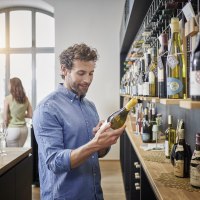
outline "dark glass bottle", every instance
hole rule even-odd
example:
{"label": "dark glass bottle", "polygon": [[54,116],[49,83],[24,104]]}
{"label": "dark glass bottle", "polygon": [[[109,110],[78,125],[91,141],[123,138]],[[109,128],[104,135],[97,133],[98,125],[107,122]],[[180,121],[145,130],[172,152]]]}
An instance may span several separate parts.
{"label": "dark glass bottle", "polygon": [[162,33],[159,37],[160,44],[161,44],[159,51],[158,62],[158,97],[161,98],[166,98],[167,96],[167,87],[166,82],[167,84],[166,75],[166,69],[167,55],[166,53],[168,49],[168,35],[166,33]]}
{"label": "dark glass bottle", "polygon": [[[182,123],[180,130],[179,128],[177,133],[178,137],[178,141],[173,147],[171,154],[171,163],[173,164],[174,168],[174,174],[175,176],[184,178],[185,177],[189,177],[190,166],[191,154],[190,146],[186,144],[185,140],[184,131],[184,123]],[[180,122],[181,124],[181,121]]]}
{"label": "dark glass bottle", "polygon": [[200,188],[200,168],[199,170],[200,162],[200,133],[197,133],[196,136],[196,146],[194,151],[192,157],[190,165],[190,184],[194,187]]}
{"label": "dark glass bottle", "polygon": [[200,33],[198,33],[197,38],[197,43],[196,48],[195,48],[193,53],[192,54],[191,60],[190,75],[190,97],[191,99],[196,101],[200,101]]}
{"label": "dark glass bottle", "polygon": [[143,127],[142,136],[142,140],[144,143],[148,143],[151,142],[151,135],[150,124],[148,118],[148,110],[147,106],[144,110],[143,126],[142,129]]}
{"label": "dark glass bottle", "polygon": [[140,99],[132,98],[124,107],[115,112],[109,116],[105,122],[101,127],[102,128],[108,123],[106,122],[110,122],[111,124],[111,128],[113,129],[117,129],[123,126],[126,121],[129,111],[138,103],[141,103],[141,100]]}
{"label": "dark glass bottle", "polygon": [[150,52],[146,52],[145,54],[144,52],[145,64],[145,76],[143,86],[143,96],[147,97],[148,95],[149,97],[149,66],[151,62],[151,56]]}
{"label": "dark glass bottle", "polygon": [[156,96],[156,92],[157,76],[156,77],[157,69],[157,51],[156,47],[154,47],[152,48],[151,57],[151,63],[149,69],[149,95],[150,97],[154,97]]}

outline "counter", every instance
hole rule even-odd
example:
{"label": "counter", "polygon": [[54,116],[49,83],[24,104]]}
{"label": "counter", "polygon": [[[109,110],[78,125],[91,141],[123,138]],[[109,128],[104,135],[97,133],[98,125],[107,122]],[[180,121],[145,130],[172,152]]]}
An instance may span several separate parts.
{"label": "counter", "polygon": [[[158,151],[153,153],[151,150],[151,154],[150,156],[150,151],[144,151],[141,147],[142,142],[140,134],[139,136],[135,134],[132,128],[131,122],[129,117],[127,121],[126,132],[133,148],[139,160],[153,190],[157,199],[162,200],[187,200],[200,199],[200,189],[196,189],[190,188],[189,179],[190,178],[178,178],[174,176],[173,175],[173,167],[170,162],[169,159],[165,159],[164,155],[164,151],[163,153],[163,157],[160,162],[155,161],[151,161],[150,157],[155,153],[156,154],[158,155]],[[188,183],[188,187],[187,190],[186,190],[181,186],[182,182],[187,185]],[[176,182],[174,185],[173,180],[173,178]],[[179,183],[180,185],[180,190],[178,187],[177,189]]]}
{"label": "counter", "polygon": [[0,196],[2,200],[4,199],[9,200],[23,200],[21,199],[31,200],[32,198],[32,153],[31,155],[32,149],[30,148],[7,148],[5,149],[7,154],[6,156],[0,156]]}

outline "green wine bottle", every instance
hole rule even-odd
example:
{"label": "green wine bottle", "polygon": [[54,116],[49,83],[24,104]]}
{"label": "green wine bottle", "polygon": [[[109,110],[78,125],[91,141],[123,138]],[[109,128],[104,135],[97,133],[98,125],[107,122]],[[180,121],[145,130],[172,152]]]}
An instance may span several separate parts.
{"label": "green wine bottle", "polygon": [[165,132],[166,137],[165,144],[165,154],[166,158],[170,158],[171,151],[176,141],[176,132],[172,125],[172,116],[170,115],[168,115],[168,127],[166,131]]}
{"label": "green wine bottle", "polygon": [[132,98],[124,107],[110,115],[101,127],[101,128],[104,127],[105,123],[106,125],[108,121],[109,122],[111,123],[111,128],[113,129],[117,129],[121,127],[125,124],[129,111],[138,103],[139,103],[143,102],[139,99]]}
{"label": "green wine bottle", "polygon": [[167,98],[174,99],[182,98],[186,98],[186,66],[184,54],[183,55],[181,44],[181,40],[179,30],[179,19],[177,18],[173,18],[172,17],[170,27],[171,25],[171,34],[172,32],[171,42],[169,50],[169,53],[167,57],[167,66],[168,64],[167,71]]}

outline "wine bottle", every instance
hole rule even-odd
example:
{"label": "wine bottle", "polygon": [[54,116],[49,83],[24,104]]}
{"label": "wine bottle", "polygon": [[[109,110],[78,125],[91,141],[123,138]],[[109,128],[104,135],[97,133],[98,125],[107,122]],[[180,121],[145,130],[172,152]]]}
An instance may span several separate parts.
{"label": "wine bottle", "polygon": [[197,38],[197,43],[196,48],[195,48],[193,53],[192,54],[191,60],[190,75],[190,98],[193,100],[200,101],[200,33],[198,33]]}
{"label": "wine bottle", "polygon": [[200,188],[200,133],[197,133],[196,136],[196,146],[191,159],[190,168],[190,184],[194,187]]}
{"label": "wine bottle", "polygon": [[186,66],[185,59],[184,55],[182,51],[180,35],[179,30],[179,19],[177,18],[172,18],[171,21],[171,34],[172,32],[171,42],[168,55],[167,58],[167,66],[168,64],[167,71],[167,98],[174,99],[182,98],[186,98]]}
{"label": "wine bottle", "polygon": [[113,129],[117,129],[121,127],[125,124],[126,120],[127,117],[129,112],[137,103],[141,103],[142,101],[139,99],[132,98],[124,107],[110,115],[107,119],[103,124],[101,127],[102,128],[108,123],[106,122],[110,122],[111,124],[111,128]]}
{"label": "wine bottle", "polygon": [[151,135],[151,142],[156,142],[156,136],[157,135],[153,134],[153,130],[152,129],[155,124],[156,126],[156,119],[155,106],[153,103],[151,106],[151,114],[150,123],[150,127],[151,131],[150,129]]}
{"label": "wine bottle", "polygon": [[148,49],[148,52],[144,53],[145,63],[145,76],[143,86],[143,96],[147,96],[145,97],[149,96],[149,66],[151,62],[151,55]]}
{"label": "wine bottle", "polygon": [[155,71],[157,70],[157,51],[155,47],[152,48],[151,57],[151,62],[149,70],[149,96],[151,97],[155,97],[156,95],[156,79],[157,79],[155,75]]}
{"label": "wine bottle", "polygon": [[142,131],[142,141],[145,143],[151,142],[151,132],[152,132],[150,128],[150,124],[148,118],[148,109],[147,106],[144,110],[143,124]]}
{"label": "wine bottle", "polygon": [[178,177],[188,177],[189,175],[190,164],[191,154],[190,146],[186,144],[184,136],[184,124],[182,120],[180,120],[179,123],[181,127],[181,128],[177,130],[178,139],[178,143],[174,145],[171,154],[171,161],[174,167],[174,175]]}
{"label": "wine bottle", "polygon": [[166,131],[165,132],[165,154],[166,158],[170,158],[170,153],[171,155],[172,148],[176,141],[176,132],[172,125],[172,121],[173,121],[172,115],[168,115],[168,127]]}
{"label": "wine bottle", "polygon": [[139,92],[139,96],[143,96],[143,88],[145,76],[145,64],[143,56],[141,59],[140,57],[140,70],[139,79],[139,83],[138,87],[140,87]]}
{"label": "wine bottle", "polygon": [[159,50],[158,63],[158,97],[161,98],[165,98],[167,97],[167,93],[166,88],[167,90],[166,81],[166,65],[167,57],[166,53],[168,49],[168,37],[166,33],[162,33],[159,37],[159,41],[161,45]]}

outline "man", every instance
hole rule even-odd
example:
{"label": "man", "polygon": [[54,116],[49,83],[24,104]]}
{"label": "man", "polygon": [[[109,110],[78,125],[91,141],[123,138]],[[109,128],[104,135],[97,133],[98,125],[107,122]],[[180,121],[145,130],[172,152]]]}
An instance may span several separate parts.
{"label": "man", "polygon": [[61,75],[64,80],[64,84],[59,84],[58,88],[49,95],[39,104],[34,113],[33,120],[33,125],[36,138],[38,144],[39,166],[41,200],[99,200],[103,199],[103,195],[100,183],[101,176],[100,171],[98,158],[104,156],[109,151],[109,147],[114,144],[123,132],[125,127],[115,130],[110,129],[109,123],[103,128],[99,129],[102,123],[99,118],[94,104],[85,98],[85,96],[92,81],[96,62],[98,57],[96,50],[89,47],[85,44],[75,44],[62,52],[60,56],[61,71]]}

